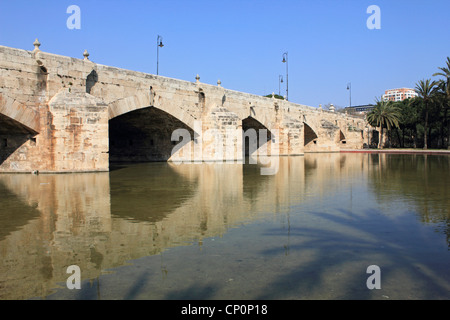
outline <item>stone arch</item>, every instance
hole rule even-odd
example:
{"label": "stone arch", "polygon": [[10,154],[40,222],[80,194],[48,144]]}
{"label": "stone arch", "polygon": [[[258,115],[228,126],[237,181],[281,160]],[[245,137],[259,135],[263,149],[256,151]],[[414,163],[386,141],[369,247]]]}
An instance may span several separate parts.
{"label": "stone arch", "polygon": [[31,134],[36,135],[39,131],[39,113],[36,111],[1,92],[0,93],[0,116],[3,121],[7,121],[16,128],[21,131],[25,131]]}
{"label": "stone arch", "polygon": [[231,112],[232,111],[243,121],[250,118],[253,119],[269,130],[273,129],[273,124],[276,122],[275,117],[275,113],[270,113],[270,114],[263,112],[266,110],[262,110],[261,107],[252,103],[247,104],[249,105],[243,106],[239,106],[239,108],[231,108]]}
{"label": "stone arch", "polygon": [[341,129],[339,129],[337,135],[337,139],[336,139],[338,143],[345,144],[346,144],[346,138],[344,134]]}
{"label": "stone arch", "polygon": [[259,148],[268,142],[272,140],[272,133],[268,127],[258,120],[252,116],[248,116],[248,117],[242,120],[242,127],[243,133],[242,138],[243,156],[250,156],[256,152]]}
{"label": "stone arch", "polygon": [[184,110],[182,109],[180,105],[174,104],[162,104],[155,106],[155,93],[152,87],[151,94],[147,93],[143,93],[133,96],[128,97],[121,99],[116,100],[109,104],[109,120],[122,115],[129,112],[149,107],[156,108],[163,111],[179,120],[189,127],[194,128],[195,119]]}
{"label": "stone arch", "polygon": [[311,144],[315,144],[318,138],[318,136],[316,132],[311,125],[304,122],[304,145],[305,147]]}
{"label": "stone arch", "polygon": [[378,148],[380,137],[380,131],[376,130],[379,128],[375,128],[371,130],[370,141],[370,145],[368,145],[372,148]]}
{"label": "stone arch", "polygon": [[[167,161],[170,159],[175,146],[179,149],[185,145],[194,141],[196,136],[193,118],[184,116],[185,114],[179,106],[168,106],[162,105],[157,107],[150,105],[151,96],[150,98],[150,94],[130,97],[116,101],[110,104],[109,115],[109,153],[111,162],[138,162]],[[172,141],[173,132],[178,129],[184,129],[184,132],[189,134],[190,139],[183,137],[182,141]],[[184,121],[186,118],[188,123]]]}
{"label": "stone arch", "polygon": [[[30,146],[34,146],[36,144],[36,140],[35,136],[39,133],[39,113],[28,107],[20,103],[16,100],[0,92],[0,171],[4,162],[8,159],[22,146],[28,141],[30,141]],[[8,163],[5,167],[9,167]]]}

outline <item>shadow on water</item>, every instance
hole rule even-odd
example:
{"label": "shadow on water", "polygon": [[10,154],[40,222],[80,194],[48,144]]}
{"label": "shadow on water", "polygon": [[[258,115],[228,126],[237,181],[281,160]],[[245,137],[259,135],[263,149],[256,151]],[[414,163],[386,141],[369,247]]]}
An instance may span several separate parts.
{"label": "shadow on water", "polygon": [[[431,257],[441,251],[435,250],[438,237],[434,237],[432,231],[424,232],[423,227],[407,212],[403,215],[393,217],[375,209],[367,209],[360,216],[346,209],[338,209],[335,213],[319,212],[308,212],[323,221],[312,227],[291,227],[289,233],[290,240],[289,254],[301,257],[311,251],[315,252],[307,259],[297,259],[303,262],[294,266],[290,272],[280,275],[270,282],[256,299],[282,299],[299,296],[308,299],[347,299],[358,300],[391,298],[396,299],[450,299],[450,288],[449,259],[444,259],[440,263]],[[370,275],[366,272],[369,265],[378,265],[381,270],[381,290],[369,290],[365,284]],[[261,254],[272,258],[282,254],[279,247],[262,250]],[[278,229],[271,229],[265,234],[272,237],[285,235]],[[331,226],[326,228],[319,228],[323,224]]]}
{"label": "shadow on water", "polygon": [[[450,299],[448,242],[449,228],[449,187],[444,178],[449,172],[449,157],[435,158],[388,157],[384,155],[355,155],[321,154],[280,160],[280,171],[274,176],[261,176],[258,166],[231,166],[209,165],[176,166],[165,163],[138,164],[115,167],[111,172],[102,174],[1,176],[0,189],[3,195],[0,218],[6,227],[0,229],[0,251],[5,258],[0,265],[0,297],[26,298],[39,296],[51,299],[101,299],[111,297],[130,300],[146,298],[183,299],[247,298],[254,299],[375,299],[387,296],[393,299]],[[83,271],[83,291],[69,292],[64,288],[65,268],[71,264],[78,264]],[[382,290],[370,290],[366,288],[367,267],[373,264],[381,267]],[[51,295],[49,289],[62,282],[62,289]],[[161,264],[163,253],[168,260]]]}
{"label": "shadow on water", "polygon": [[192,285],[192,286],[179,291],[174,291],[168,294],[165,299],[168,300],[208,300],[213,298],[217,292],[217,288],[210,286],[198,286]]}
{"label": "shadow on water", "polygon": [[[154,257],[145,258],[127,271],[118,271],[118,277],[123,276],[130,280],[118,295],[124,299],[161,298],[170,300],[193,299],[201,300],[223,298],[267,300],[276,299],[347,299],[356,300],[383,299],[450,299],[449,258],[444,250],[448,248],[441,234],[448,234],[448,230],[435,231],[437,226],[448,225],[447,187],[439,184],[439,173],[426,171],[440,170],[448,173],[445,160],[433,158],[436,164],[424,163],[425,159],[410,159],[406,157],[397,162],[395,157],[367,156],[344,157],[337,155],[316,155],[281,165],[277,176],[260,177],[257,167],[246,167],[242,175],[242,199],[236,207],[257,211],[259,220],[263,211],[271,212],[279,220],[282,214],[286,219],[281,226],[273,221],[253,224],[225,235],[222,246],[215,246],[205,240],[204,249],[208,254],[201,254],[193,248],[178,248],[170,253],[169,275],[166,283],[157,279],[157,262]],[[371,265],[378,265],[381,269],[381,290],[368,290],[366,283],[369,275],[366,268]],[[223,200],[224,196],[217,192],[232,183],[220,183],[206,179],[198,194],[213,194]],[[232,201],[212,202],[210,220],[219,217],[224,221]],[[95,299],[95,288],[91,288],[82,298]],[[199,213],[205,210],[204,196],[198,199],[202,205],[195,207]],[[129,182],[118,181],[117,191],[123,187],[130,188]],[[133,199],[134,191],[128,191],[123,199]],[[111,280],[108,287],[120,288],[120,284]],[[279,208],[286,205],[291,209],[282,212]],[[218,236],[218,232],[211,232],[209,236]],[[227,172],[222,173],[227,177],[234,176]],[[223,205],[219,211],[218,202]]]}

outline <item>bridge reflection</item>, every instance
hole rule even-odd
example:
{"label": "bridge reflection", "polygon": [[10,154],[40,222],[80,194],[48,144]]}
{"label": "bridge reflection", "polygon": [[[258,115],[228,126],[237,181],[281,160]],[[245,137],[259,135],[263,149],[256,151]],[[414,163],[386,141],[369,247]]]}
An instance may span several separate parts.
{"label": "bridge reflection", "polygon": [[0,216],[2,223],[0,230],[0,299],[22,299],[47,296],[56,287],[67,280],[66,267],[75,264],[81,267],[83,279],[95,279],[108,270],[125,265],[131,260],[160,253],[171,247],[198,244],[208,237],[220,237],[231,228],[260,219],[270,219],[287,214],[294,205],[313,205],[337,190],[348,187],[354,177],[372,179],[378,183],[376,172],[385,161],[384,155],[372,155],[378,162],[362,154],[331,154],[310,154],[303,157],[280,157],[279,168],[277,175],[261,176],[258,165],[242,164],[187,164],[159,163],[124,165],[106,173],[34,175],[0,175],[0,186],[2,210]]}

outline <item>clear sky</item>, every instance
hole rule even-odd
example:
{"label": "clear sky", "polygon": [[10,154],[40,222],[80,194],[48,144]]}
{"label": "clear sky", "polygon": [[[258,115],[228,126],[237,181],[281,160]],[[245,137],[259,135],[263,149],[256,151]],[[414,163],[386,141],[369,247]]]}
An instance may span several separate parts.
{"label": "clear sky", "polygon": [[[276,0],[208,0],[130,0],[126,1],[110,0],[60,0],[50,1],[0,0],[0,45],[32,50],[35,38],[39,38],[42,51],[83,59],[82,53],[87,49],[91,60],[100,64],[156,74],[156,42],[158,34],[163,37],[164,47],[160,49],[159,75],[191,81],[199,74],[203,83],[216,84],[219,78],[225,88],[261,95],[279,92],[279,74],[286,78],[286,64],[282,63],[282,54],[288,51],[289,101],[316,107],[330,103],[340,106],[349,106],[350,93],[346,86],[351,81],[353,106],[372,103],[383,94],[386,89],[405,87],[413,88],[418,80],[429,78],[445,64],[446,57],[450,55],[450,0],[370,0]],[[80,29],[68,29],[67,21],[71,14],[66,12],[69,5],[76,5],[81,9]],[[373,15],[366,10],[371,4],[380,7],[380,29],[369,29],[366,22]],[[281,90],[285,96],[285,81]]]}

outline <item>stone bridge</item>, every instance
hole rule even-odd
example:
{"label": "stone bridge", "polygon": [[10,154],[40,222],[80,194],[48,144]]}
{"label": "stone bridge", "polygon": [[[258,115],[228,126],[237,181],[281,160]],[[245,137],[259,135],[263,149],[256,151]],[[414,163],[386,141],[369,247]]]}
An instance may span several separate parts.
{"label": "stone bridge", "polygon": [[[108,171],[110,162],[170,161],[175,159],[213,161],[245,161],[247,155],[302,155],[306,152],[338,152],[342,149],[361,149],[366,138],[366,124],[363,119],[277,99],[264,97],[225,89],[220,85],[203,84],[198,76],[191,82],[101,65],[91,61],[86,50],[81,60],[40,51],[40,44],[36,39],[34,50],[30,51],[0,46],[0,172],[59,172]],[[174,135],[177,131],[188,135]]]}

